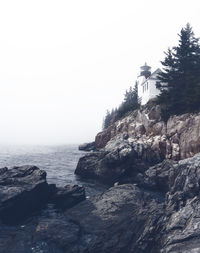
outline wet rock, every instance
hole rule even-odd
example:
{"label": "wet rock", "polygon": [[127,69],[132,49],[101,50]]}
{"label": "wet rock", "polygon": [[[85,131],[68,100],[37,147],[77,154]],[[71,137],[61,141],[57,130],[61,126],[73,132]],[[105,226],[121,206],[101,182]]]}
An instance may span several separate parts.
{"label": "wet rock", "polygon": [[19,167],[14,167],[11,169],[4,168],[0,169],[0,220],[5,223],[16,223],[26,218],[35,212],[39,210],[44,207],[49,202],[53,202],[56,207],[63,208],[67,208],[71,207],[81,201],[85,199],[85,193],[84,188],[76,185],[74,186],[68,185],[63,188],[58,188],[54,185],[49,185],[46,181],[46,172],[42,170],[35,166],[21,166]]}
{"label": "wet rock", "polygon": [[22,253],[37,252],[52,253],[50,252],[62,253],[69,252],[73,253],[80,252],[111,253],[109,252],[118,253],[116,252],[152,253],[159,252],[157,246],[157,241],[160,236],[158,232],[163,211],[163,205],[160,200],[149,193],[142,192],[140,189],[133,185],[129,184],[114,187],[99,196],[84,201],[63,213],[48,217],[39,217],[27,224],[22,228],[14,229],[4,227],[6,237],[0,237],[0,252],[5,253],[9,244],[9,253],[19,252]]}
{"label": "wet rock", "polygon": [[82,151],[91,151],[95,150],[95,142],[90,142],[92,143],[86,143],[79,145],[78,149]]}
{"label": "wet rock", "polygon": [[56,208],[58,208],[65,209],[73,206],[77,204],[85,199],[85,190],[84,188],[77,185],[67,185],[64,187],[57,187],[51,199],[51,202],[54,203]]}
{"label": "wet rock", "polygon": [[0,176],[0,219],[5,222],[13,222],[23,218],[34,211],[42,207],[47,201],[51,193],[50,188],[46,181],[46,172],[41,170],[35,166],[23,166],[19,167],[14,167],[11,169],[1,169]]}
{"label": "wet rock", "polygon": [[[137,185],[131,184],[116,185],[104,193],[88,199],[69,209],[39,215],[19,226],[8,226],[4,224],[0,224],[0,252],[5,252],[13,253],[17,252],[28,253],[34,252],[55,253],[75,252],[116,253],[124,252],[131,253],[191,253],[200,251],[200,172],[200,154],[196,154],[194,157],[178,161],[166,160],[161,163],[151,167],[137,176]],[[60,203],[64,202],[65,192],[63,189],[58,191],[56,195],[60,196]],[[72,191],[78,189],[74,186],[66,190]]]}

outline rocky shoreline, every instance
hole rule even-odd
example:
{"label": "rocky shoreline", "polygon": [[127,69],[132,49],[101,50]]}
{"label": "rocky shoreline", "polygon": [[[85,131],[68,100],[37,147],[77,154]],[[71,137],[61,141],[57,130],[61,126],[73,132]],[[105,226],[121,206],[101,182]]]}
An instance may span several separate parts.
{"label": "rocky shoreline", "polygon": [[76,185],[59,188],[46,182],[46,173],[35,166],[29,166],[15,167],[11,169],[4,168],[0,169],[0,253],[64,253],[68,252],[73,253],[111,253],[195,253],[200,252],[200,134],[200,114],[189,114],[172,117],[166,123],[161,121],[159,106],[135,111],[97,135],[95,143],[83,145],[79,148],[90,152],[80,159],[75,172],[82,177],[91,178],[111,185],[110,189],[94,197],[86,198],[84,188]]}
{"label": "rocky shoreline", "polygon": [[42,209],[46,204],[51,203],[55,205],[55,208],[60,208],[62,209],[71,207],[76,204],[85,199],[85,193],[84,188],[76,185],[72,186],[68,185],[62,188],[52,184],[48,184],[46,180],[46,172],[42,170],[35,166],[21,166],[9,169],[5,167],[0,169],[0,220],[4,223],[13,224],[18,223],[28,217],[35,212]]}
{"label": "rocky shoreline", "polygon": [[[199,197],[200,187],[200,153],[193,157],[179,161],[164,160],[162,163],[150,168],[138,178],[137,184],[130,183],[126,184],[116,185],[100,195],[84,200],[79,198],[83,193],[82,189],[75,187],[70,188],[71,194],[62,194],[62,190],[58,194],[59,204],[67,200],[69,196],[77,199],[77,195],[80,203],[70,208],[65,206],[47,215],[40,213],[29,215],[29,219],[22,220],[16,224],[7,224],[1,215],[0,236],[0,253],[8,252],[12,253],[17,252],[27,253],[32,252],[60,252],[120,252],[153,253],[157,252],[164,253],[179,252],[183,253],[194,252],[199,252],[200,248],[200,221],[199,217],[200,213],[200,201]],[[15,215],[15,210],[13,206],[13,215]],[[5,205],[1,203],[1,208]]]}

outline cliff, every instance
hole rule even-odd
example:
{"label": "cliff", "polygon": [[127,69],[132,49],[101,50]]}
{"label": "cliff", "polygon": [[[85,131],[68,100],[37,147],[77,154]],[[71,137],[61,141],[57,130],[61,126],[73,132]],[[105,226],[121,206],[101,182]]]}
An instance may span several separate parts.
{"label": "cliff", "polygon": [[137,110],[131,113],[127,116],[113,124],[109,128],[102,132],[98,133],[95,139],[95,144],[96,148],[103,148],[107,145],[109,145],[109,141],[116,139],[120,137],[123,139],[127,139],[129,143],[134,144],[141,144],[150,147],[154,151],[158,153],[162,157],[169,159],[178,160],[187,158],[192,156],[200,151],[200,113],[192,114],[182,114],[184,115],[170,117],[167,122],[161,121],[161,111],[159,106],[155,106],[150,109],[145,107],[143,110]]}
{"label": "cliff", "polygon": [[161,111],[159,106],[154,106],[149,109],[148,107],[133,112],[113,124],[105,130],[97,134],[95,141],[95,146],[98,151],[91,153],[80,159],[76,171],[77,174],[84,176],[97,178],[105,182],[112,182],[120,180],[124,177],[128,177],[130,183],[130,177],[135,177],[135,173],[139,171],[145,171],[148,167],[163,161],[165,159],[180,160],[194,156],[196,153],[200,152],[200,113],[190,114],[186,114],[171,117],[167,122],[161,121]]}

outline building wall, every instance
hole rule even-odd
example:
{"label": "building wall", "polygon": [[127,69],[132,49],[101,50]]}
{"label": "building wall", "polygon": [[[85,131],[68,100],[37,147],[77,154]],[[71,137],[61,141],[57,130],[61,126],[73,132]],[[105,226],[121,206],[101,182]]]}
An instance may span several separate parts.
{"label": "building wall", "polygon": [[160,94],[160,91],[156,88],[156,84],[157,80],[151,80],[150,90],[150,94],[149,99],[150,99],[154,98]]}
{"label": "building wall", "polygon": [[141,103],[142,105],[146,104],[149,100],[150,96],[150,91],[151,81],[149,80],[147,81],[142,84],[142,96]]}
{"label": "building wall", "polygon": [[156,76],[159,70],[159,69],[152,74],[147,80],[144,76],[139,76],[138,79],[138,95],[140,99],[141,103],[141,105],[145,105],[150,99],[155,98],[158,94],[159,96],[160,92],[156,87],[156,83],[157,81]]}

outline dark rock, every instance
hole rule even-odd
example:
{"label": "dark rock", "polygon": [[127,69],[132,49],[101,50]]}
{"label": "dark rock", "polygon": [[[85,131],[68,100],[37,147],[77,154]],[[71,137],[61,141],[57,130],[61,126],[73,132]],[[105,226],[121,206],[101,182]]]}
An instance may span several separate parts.
{"label": "dark rock", "polygon": [[[39,252],[48,253],[83,253],[87,252],[102,253],[156,253],[193,253],[200,252],[200,153],[193,157],[179,161],[165,160],[161,163],[136,173],[134,179],[138,186],[131,184],[118,185],[95,197],[90,198],[67,210],[62,210],[83,199],[84,189],[77,186],[67,186],[61,189],[51,185],[47,187],[52,190],[51,199],[61,209],[52,211],[46,213],[45,209],[24,223],[10,226],[0,223],[0,253],[35,253]],[[10,169],[0,169],[0,201],[1,212],[6,204],[5,196],[1,190],[3,186],[10,188],[12,184],[17,187],[6,191],[11,194],[8,202],[17,198],[13,192],[25,189],[32,191],[29,184],[36,184],[35,181],[30,183],[30,179],[39,177],[39,183],[44,181],[46,175],[36,167],[29,166]],[[130,147],[128,141],[117,145],[118,149],[111,149],[111,143],[106,150],[92,153],[95,166],[98,159],[113,166],[119,162],[119,156],[121,160],[120,169],[129,160],[129,154],[136,159],[140,154],[149,159],[140,148]],[[104,171],[103,178],[109,172]],[[90,165],[93,174],[92,163]],[[14,209],[18,205],[12,205]],[[98,173],[102,173],[100,168]]]}
{"label": "dark rock", "polygon": [[77,185],[67,185],[64,187],[57,187],[55,192],[53,196],[52,197],[51,202],[55,204],[56,208],[66,209],[67,208],[71,207],[84,200],[85,198],[85,190],[84,188]]}
{"label": "dark rock", "polygon": [[46,181],[46,172],[41,170],[35,166],[22,166],[20,167],[14,167],[11,169],[1,169],[0,178],[0,219],[5,222],[13,222],[19,219],[23,218],[34,211],[42,207],[47,201],[51,193],[50,189]]}
{"label": "dark rock", "polygon": [[163,160],[162,154],[152,150],[150,150],[148,146],[142,145],[137,144],[137,145],[132,144],[127,140],[122,139],[118,138],[120,139],[115,139],[107,144],[106,148],[96,152],[91,153],[79,159],[75,173],[84,177],[91,178],[95,178],[105,183],[113,183],[119,180],[122,181],[123,177],[127,179],[123,181],[126,182],[131,178],[130,182],[134,182],[134,179],[137,174],[143,172],[151,166]]}
{"label": "dark rock", "polygon": [[165,200],[166,208],[166,219],[163,225],[163,233],[161,253],[177,253],[200,252],[200,208],[200,154],[198,154],[193,157],[178,162],[177,165],[172,167],[168,179],[169,191],[166,195],[166,202]]}
{"label": "dark rock", "polygon": [[103,252],[107,253],[112,252],[129,252],[140,253],[144,252],[153,253],[158,252],[156,240],[160,235],[156,233],[160,223],[160,218],[163,213],[163,206],[161,202],[150,193],[144,192],[135,186],[130,184],[122,185],[111,188],[103,194],[94,198],[83,202],[76,207],[78,208],[73,208],[65,213],[66,217],[71,220],[74,224],[78,224],[80,230],[79,237],[73,247],[72,253],[78,248],[78,252]]}
{"label": "dark rock", "polygon": [[82,253],[86,252],[105,253],[116,252],[152,253],[159,252],[157,242],[160,237],[158,231],[163,213],[163,206],[161,202],[150,193],[145,193],[133,185],[123,185],[112,188],[100,196],[89,199],[68,210],[64,213],[59,215],[47,217],[38,217],[37,220],[27,224],[23,227],[12,229],[4,226],[4,234],[0,232],[0,252],[6,253],[9,248],[9,253],[14,253],[18,252],[23,253],[35,252],[54,253],[77,252]]}
{"label": "dark rock", "polygon": [[170,180],[172,176],[171,174],[175,175],[174,174],[178,163],[176,161],[170,160],[165,160],[161,163],[151,167],[142,174],[140,173],[136,175],[135,182],[141,187],[146,188],[159,192],[166,193],[170,190],[170,186],[171,186]]}
{"label": "dark rock", "polygon": [[95,149],[95,142],[90,142],[92,143],[85,143],[81,145],[79,145],[78,149],[82,151],[94,151]]}
{"label": "dark rock", "polygon": [[62,208],[67,208],[71,207],[81,201],[85,199],[85,195],[84,188],[76,185],[72,186],[68,185],[63,188],[58,188],[54,185],[50,184],[50,186],[46,181],[46,172],[40,169],[35,166],[23,166],[19,167],[14,167],[11,169],[4,168],[0,169],[0,220],[5,223],[16,223],[23,220],[29,216],[34,212],[44,207],[48,202],[52,201],[57,207]]}
{"label": "dark rock", "polygon": [[[7,252],[12,253],[18,252],[23,253],[35,252],[54,253],[76,252],[83,253],[87,252],[104,253],[119,253],[123,252],[132,253],[189,253],[200,252],[200,160],[200,153],[191,158],[179,161],[180,162],[167,160],[140,173],[141,178],[137,178],[139,187],[132,184],[124,184],[113,187],[104,193],[98,196],[90,198],[65,211],[46,215],[41,215],[22,226],[15,227],[11,226],[9,227],[4,224],[0,224],[0,252],[5,253]],[[62,197],[66,195],[64,190],[57,191],[58,199],[60,194],[60,203],[62,203]],[[143,178],[143,184],[138,180]],[[75,186],[67,190],[73,189],[77,189]]]}

